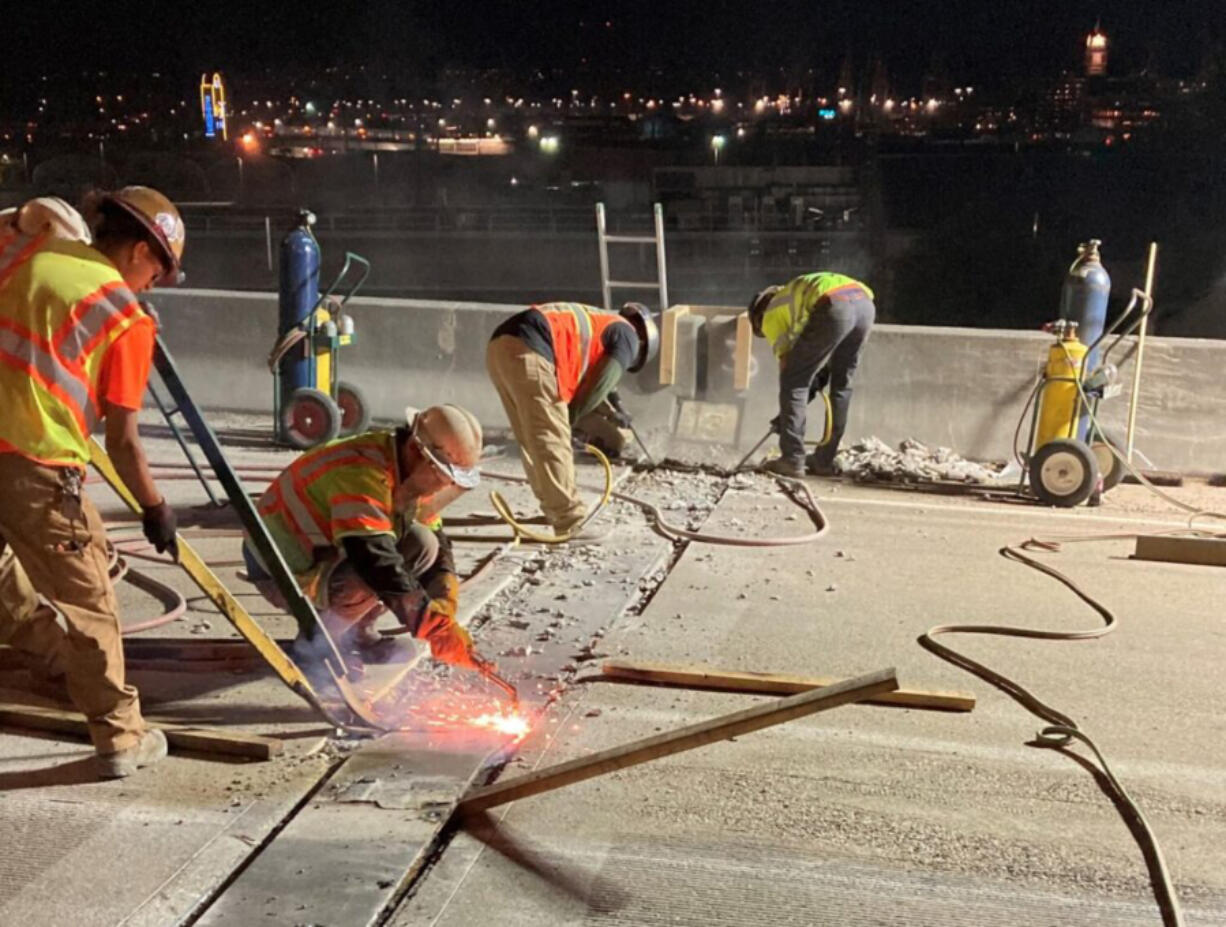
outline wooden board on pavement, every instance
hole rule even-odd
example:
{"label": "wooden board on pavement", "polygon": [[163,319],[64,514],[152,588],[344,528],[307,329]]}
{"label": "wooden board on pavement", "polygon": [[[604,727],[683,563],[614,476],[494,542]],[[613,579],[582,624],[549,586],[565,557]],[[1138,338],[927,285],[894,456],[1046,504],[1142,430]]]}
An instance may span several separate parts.
{"label": "wooden board on pavement", "polygon": [[[182,726],[150,725],[162,729],[172,749],[206,753],[239,756],[251,759],[267,760],[283,753],[283,742],[276,739],[240,732]],[[0,702],[0,725],[70,734],[83,737],[88,737],[88,727],[83,715],[67,710]]]}
{"label": "wooden board on pavement", "polygon": [[489,808],[660,758],[755,731],[824,710],[896,690],[898,685],[894,669],[888,668],[841,682],[826,688],[805,692],[636,741],[473,790],[459,803],[456,810],[462,815],[484,811]]}
{"label": "wooden board on pavement", "polygon": [[1163,535],[1139,535],[1136,539],[1136,546],[1133,559],[1217,566],[1226,566],[1226,538],[1186,537]]}
{"label": "wooden board on pavement", "polygon": [[[791,675],[719,670],[711,668],[657,663],[610,660],[602,663],[603,676],[620,681],[631,681],[651,684],[763,694],[793,694],[830,686],[843,681],[841,677]],[[977,700],[973,693],[957,691],[933,691],[909,689],[900,689],[862,700],[867,703],[953,711],[972,711]]]}

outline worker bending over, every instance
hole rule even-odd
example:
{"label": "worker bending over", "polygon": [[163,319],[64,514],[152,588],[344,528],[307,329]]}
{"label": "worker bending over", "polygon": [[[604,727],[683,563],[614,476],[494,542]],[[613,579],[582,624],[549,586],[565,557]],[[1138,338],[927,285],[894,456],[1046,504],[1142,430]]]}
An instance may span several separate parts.
{"label": "worker bending over", "polygon": [[[781,456],[764,464],[764,470],[795,478],[806,471],[817,476],[835,475],[834,461],[846,427],[854,374],[876,316],[872,291],[865,285],[838,273],[818,272],[800,276],[781,286],[771,286],[757,294],[749,306],[749,316],[755,335],[769,339],[780,366],[779,415],[773,424],[779,435]],[[807,405],[829,382],[831,427],[829,438],[806,459],[804,443]]]}
{"label": "worker bending over", "polygon": [[601,429],[588,415],[595,412],[626,426],[630,421],[614,390],[625,372],[639,372],[658,352],[658,330],[647,309],[639,303],[626,303],[619,314],[576,303],[555,302],[536,305],[507,319],[494,332],[487,350],[487,370],[496,388],[520,448],[524,471],[550,525],[559,536],[573,533],[585,520],[588,512],[576,489],[571,428],[580,424],[593,433]]}
{"label": "worker bending over", "polygon": [[[92,235],[81,216],[60,200],[39,199],[0,218],[0,639],[39,659],[47,675],[63,674],[71,700],[87,719],[99,777],[120,778],[167,755],[163,732],[149,729],[142,718],[137,690],[127,684],[115,593],[110,580],[106,535],[99,514],[83,488],[91,430],[104,419],[106,448],[123,480],[143,508],[143,532],[156,549],[177,555],[175,515],[152,479],[136,424],[153,357],[156,323],[137,300],[137,292],[178,281],[185,231],[178,210],[165,196],[147,187],[128,187],[97,199]],[[38,602],[39,594],[54,605],[54,611]]]}
{"label": "worker bending over", "polygon": [[[482,440],[481,426],[470,412],[450,403],[407,414],[407,424],[392,431],[374,430],[322,445],[303,454],[279,475],[260,499],[257,507],[276,545],[306,596],[312,599],[350,669],[390,659],[396,643],[375,631],[376,621],[386,608],[417,638],[428,642],[434,659],[458,666],[474,667],[471,637],[455,620],[459,588],[451,548],[435,512],[427,526],[421,520],[432,497],[477,486]],[[248,538],[243,549],[249,577],[270,602],[284,610],[286,603]],[[293,655],[309,666],[329,652],[325,639],[311,628],[300,628]]]}

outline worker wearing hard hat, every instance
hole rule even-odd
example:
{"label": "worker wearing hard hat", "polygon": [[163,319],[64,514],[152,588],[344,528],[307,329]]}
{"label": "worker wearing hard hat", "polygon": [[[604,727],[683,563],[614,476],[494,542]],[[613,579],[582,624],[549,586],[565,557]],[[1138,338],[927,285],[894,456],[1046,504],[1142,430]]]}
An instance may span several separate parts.
{"label": "worker wearing hard hat", "polygon": [[[797,277],[783,286],[771,286],[756,295],[747,310],[754,333],[769,340],[779,363],[779,415],[773,424],[779,435],[781,457],[765,463],[764,470],[794,478],[806,472],[826,476],[836,474],[834,462],[846,425],[852,390],[852,378],[876,316],[872,290],[850,277],[828,272],[817,272]],[[807,406],[829,381],[830,432],[827,440],[806,458],[804,445]]]}
{"label": "worker wearing hard hat", "polygon": [[[156,325],[135,296],[155,285],[177,282],[185,235],[179,212],[165,196],[147,187],[128,187],[96,199],[92,237],[82,217],[60,200],[42,198],[0,218],[0,639],[40,659],[47,670],[64,675],[70,697],[86,717],[101,777],[121,777],[166,755],[165,735],[144,725],[136,690],[126,683],[116,599],[109,577],[106,536],[99,514],[82,488],[93,426],[104,419],[106,447],[124,481],[143,508],[143,532],[159,551],[176,553],[176,517],[151,476],[137,430],[138,415],[152,362]],[[50,602],[55,610],[39,605],[38,594]]]}
{"label": "worker wearing hard hat", "polygon": [[571,433],[572,426],[599,409],[623,425],[630,422],[614,391],[624,373],[640,371],[658,353],[658,331],[649,311],[639,303],[626,303],[618,314],[575,303],[554,302],[537,305],[506,319],[494,332],[487,349],[487,369],[496,388],[520,448],[524,471],[548,521],[559,536],[570,534],[585,522],[587,510],[576,489]]}
{"label": "worker wearing hard hat", "polygon": [[[322,445],[303,454],[281,473],[259,500],[258,509],[278,549],[304,591],[316,604],[323,622],[350,667],[388,660],[395,650],[394,641],[375,630],[375,622],[386,608],[417,638],[428,642],[434,659],[464,667],[475,667],[470,636],[456,621],[459,587],[450,545],[437,518],[437,500],[477,486],[482,440],[481,426],[470,412],[451,404],[408,412],[406,424],[394,430],[375,430]],[[249,576],[269,601],[284,609],[285,601],[248,539],[243,548]],[[293,655],[309,665],[327,654],[326,641],[311,628],[300,628]]]}

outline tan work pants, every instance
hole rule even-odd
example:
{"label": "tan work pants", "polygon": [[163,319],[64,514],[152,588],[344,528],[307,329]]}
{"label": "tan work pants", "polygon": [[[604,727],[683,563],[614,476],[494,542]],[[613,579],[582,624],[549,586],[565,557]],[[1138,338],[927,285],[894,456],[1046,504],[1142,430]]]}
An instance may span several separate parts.
{"label": "tan work pants", "polygon": [[559,396],[555,366],[514,336],[502,335],[489,342],[486,356],[487,370],[497,390],[520,448],[525,473],[548,521],[558,533],[569,531],[581,523],[586,515],[586,506],[577,495],[568,408]]}
{"label": "tan work pants", "polygon": [[[73,485],[75,472],[40,465],[17,454],[0,453],[0,637],[16,648],[40,658],[48,669],[64,672],[70,697],[88,721],[90,736],[98,753],[107,753],[135,746],[144,728],[136,689],[125,684],[124,660],[116,599],[108,574],[105,533],[101,518],[91,501]],[[38,602],[35,592],[52,602],[66,620],[67,630],[60,626],[55,612]]]}

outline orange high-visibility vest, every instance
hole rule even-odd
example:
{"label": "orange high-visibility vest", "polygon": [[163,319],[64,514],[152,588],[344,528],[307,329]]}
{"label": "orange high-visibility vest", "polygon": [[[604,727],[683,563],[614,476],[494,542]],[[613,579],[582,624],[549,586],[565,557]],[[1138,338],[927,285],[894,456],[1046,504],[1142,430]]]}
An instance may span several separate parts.
{"label": "orange high-visibility vest", "polygon": [[560,398],[565,402],[571,402],[588,370],[592,369],[604,354],[601,338],[604,331],[612,324],[629,322],[618,314],[577,303],[553,302],[532,307],[546,318],[551,332]]}
{"label": "orange high-visibility vest", "polygon": [[104,413],[98,393],[100,375],[111,345],[126,331],[137,324],[155,324],[141,307],[113,264],[95,249],[82,243],[51,238],[46,234],[28,238],[10,228],[0,231],[0,452],[14,452],[48,465],[84,467],[89,461],[88,437]]}
{"label": "orange high-visibility vest", "polygon": [[323,445],[305,453],[282,472],[261,497],[257,507],[278,548],[292,571],[301,575],[329,555],[345,536],[390,534],[400,539],[412,522],[413,512],[396,512],[393,495],[399,478],[395,432],[372,431]]}

